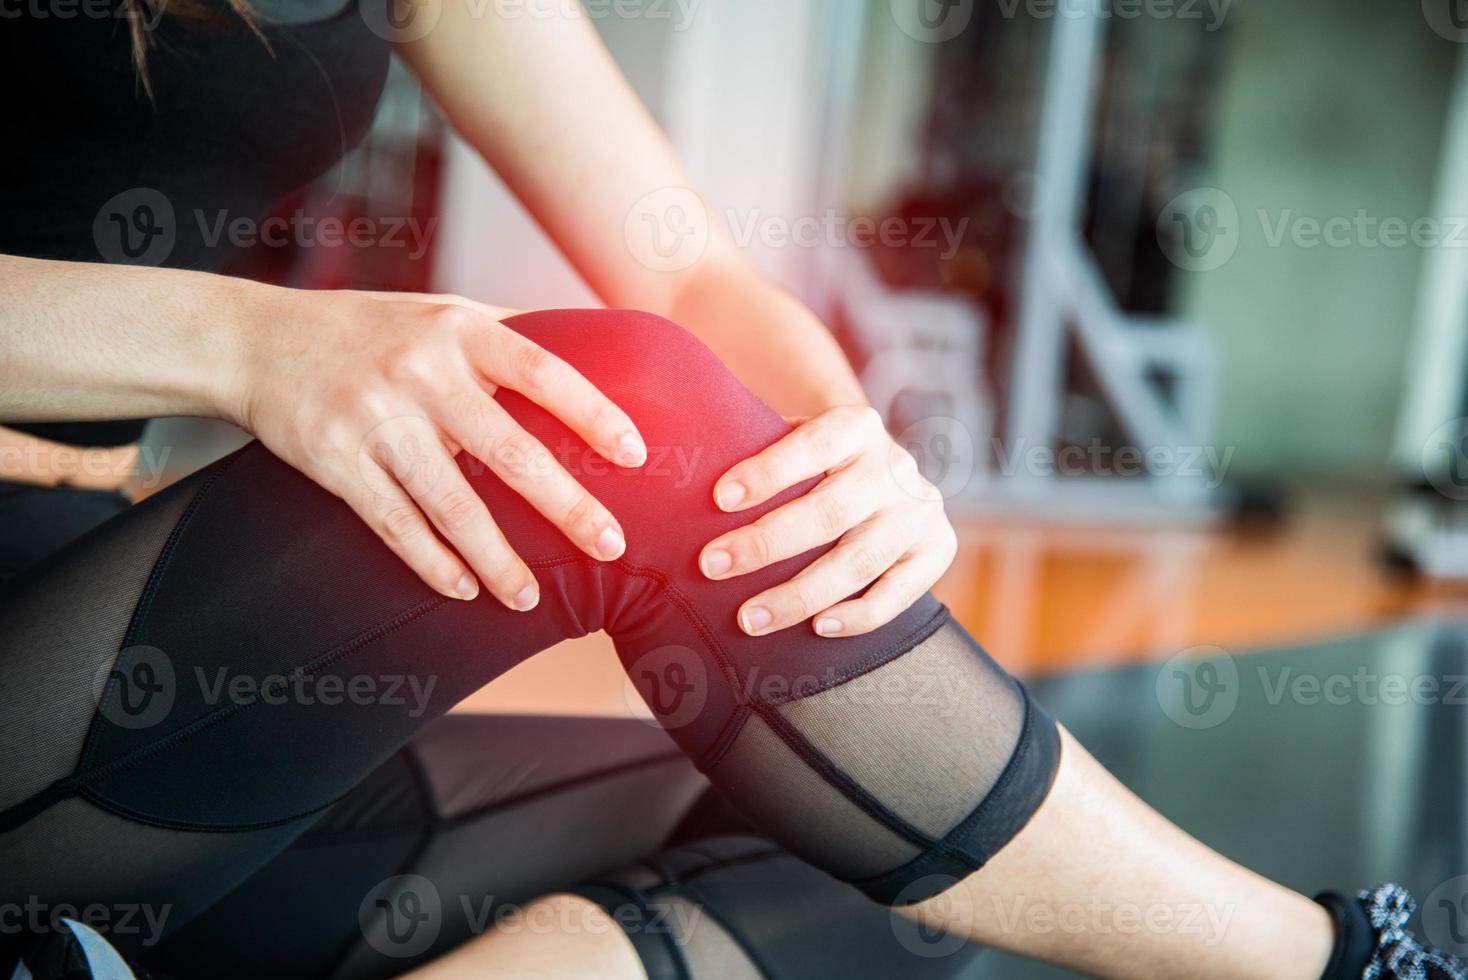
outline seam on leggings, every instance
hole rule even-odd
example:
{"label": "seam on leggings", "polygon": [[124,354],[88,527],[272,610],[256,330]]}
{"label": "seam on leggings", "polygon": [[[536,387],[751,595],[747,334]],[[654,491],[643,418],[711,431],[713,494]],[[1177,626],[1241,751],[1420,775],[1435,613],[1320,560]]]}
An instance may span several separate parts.
{"label": "seam on leggings", "polygon": [[[1005,767],[986,795],[969,814],[944,835],[945,842],[960,836],[966,836],[974,826],[982,821],[1007,792],[1028,753],[1034,750],[1037,740],[1036,727],[1038,723],[1034,704],[1026,692],[1023,696],[1025,714],[1015,746]],[[962,854],[973,866],[974,870],[982,866],[992,855],[974,855],[954,845],[954,852]]]}
{"label": "seam on leggings", "polygon": [[431,818],[437,816],[437,797],[433,789],[432,782],[424,765],[415,750],[415,742],[410,741],[399,749],[397,754],[401,756],[411,782],[418,795],[422,810],[430,818],[426,823],[431,823]]}
{"label": "seam on leggings", "polygon": [[758,951],[757,945],[740,929],[736,928],[732,922],[721,914],[720,910],[709,900],[709,896],[693,883],[688,883],[685,887],[686,894],[679,896],[687,899],[728,936],[761,978],[772,978],[778,975],[767,965]]}
{"label": "seam on leggings", "polygon": [[[706,772],[726,753],[747,720],[753,702],[747,698],[732,660],[715,633],[690,599],[660,571],[619,559],[612,564],[627,574],[652,581],[662,589],[664,595],[698,634],[717,663],[734,697],[736,708],[703,758],[694,760],[697,769]],[[579,554],[527,560],[527,567],[548,569],[569,564],[580,564],[598,570],[607,563],[597,562]]]}
{"label": "seam on leggings", "polygon": [[889,645],[853,664],[827,679],[809,686],[802,686],[799,690],[760,699],[758,703],[773,706],[794,702],[832,689],[889,663],[911,650],[935,633],[952,617],[948,608],[940,604],[935,614],[910,633]]}
{"label": "seam on leggings", "polygon": [[133,822],[162,829],[208,833],[242,833],[277,828],[319,814],[333,806],[350,794],[349,790],[322,804],[288,816],[248,824],[228,825],[204,824],[152,816],[138,812],[112,801],[90,787],[82,787],[69,794],[80,797],[98,808]]}
{"label": "seam on leggings", "polygon": [[[635,905],[641,917],[640,927],[645,926],[653,914],[647,900],[647,894],[641,889],[619,882],[596,881],[585,887],[599,888],[622,896]],[[680,980],[694,980],[690,967],[679,942],[664,929],[659,935],[659,942],[668,952]],[[627,930],[612,910],[604,904],[583,894],[581,896],[600,906],[625,934]],[[640,929],[642,936],[651,935],[644,929]],[[629,938],[636,952],[637,944]],[[639,960],[643,959],[639,952]]]}
{"label": "seam on leggings", "polygon": [[752,706],[745,704],[739,704],[735,711],[718,736],[703,759],[695,761],[696,767],[702,772],[707,773],[720,763],[730,750],[748,721],[756,712]]}
{"label": "seam on leggings", "polygon": [[568,555],[551,558],[537,559],[525,562],[531,568],[551,568],[569,564],[582,564],[596,570],[611,564],[633,577],[651,580],[661,588],[665,597],[671,601],[706,644],[718,663],[731,687],[743,703],[737,670],[712,628],[697,610],[688,596],[684,593],[663,573],[656,569],[633,564],[621,558],[613,562],[598,562],[581,555]]}
{"label": "seam on leggings", "polygon": [[[667,880],[646,890],[650,894],[660,894],[665,891],[688,885],[707,875],[722,870],[760,863],[787,854],[776,846],[772,845],[767,849],[727,858],[717,858],[698,851],[693,852],[705,858],[708,862],[681,875],[674,872],[662,865],[652,866],[646,861],[642,861]],[[679,848],[685,852],[693,848]]]}
{"label": "seam on leggings", "polygon": [[947,848],[943,841],[925,833],[894,812],[820,752],[786,719],[775,708],[760,712],[760,716],[781,739],[818,774],[869,817],[906,841],[926,850]]}
{"label": "seam on leggings", "polygon": [[[104,765],[80,770],[53,783],[40,793],[0,814],[0,827],[9,825],[5,818],[14,810],[31,805],[33,800],[45,799],[39,809],[44,809],[66,797],[76,795],[96,782],[127,770],[205,730],[212,728],[258,703],[275,688],[272,684],[269,689],[265,686],[248,698],[222,707],[165,736],[138,747]],[[448,598],[436,596],[425,600],[347,641],[313,661],[287,672],[306,676],[347,657],[448,603]],[[247,829],[258,825],[191,827],[189,828],[225,830]],[[105,798],[96,793],[88,793],[87,798],[98,805]],[[131,817],[139,822],[154,823],[158,818]],[[284,822],[299,818],[300,814],[280,820]],[[157,826],[181,826],[158,821]],[[258,826],[274,826],[277,822],[268,822]],[[317,812],[320,808],[312,808],[307,814]],[[114,805],[114,812],[124,812]]]}
{"label": "seam on leggings", "polygon": [[[169,534],[155,561],[129,621],[119,653],[132,647],[143,622],[150,612],[160,584],[179,542],[206,494],[242,453],[243,449],[223,459],[219,466],[198,488]],[[76,768],[80,770],[89,767],[96,753],[101,730],[95,721],[104,714],[104,706],[109,705],[122,686],[116,681],[116,662],[93,716]]]}
{"label": "seam on leggings", "polygon": [[[326,960],[326,966],[321,975],[325,977],[335,977],[351,955],[358,947],[358,937],[362,935],[361,929],[352,930],[340,943],[337,949]],[[433,838],[430,832],[422,831],[417,834],[417,839],[413,847],[399,864],[394,875],[408,875],[413,868],[417,866],[426,853]],[[416,758],[408,758],[407,763],[415,781],[427,775],[422,773]],[[405,757],[411,756],[411,743],[400,750]]]}
{"label": "seam on leggings", "polygon": [[885,890],[892,885],[927,874],[940,874],[936,859],[947,858],[969,873],[983,867],[993,855],[975,855],[950,842],[965,835],[988,815],[989,810],[998,805],[995,801],[1012,781],[1024,755],[1033,750],[1038,722],[1031,700],[1026,696],[1024,700],[1026,714],[1020,730],[1020,737],[1004,770],[984,798],[970,812],[943,836],[943,848],[919,855],[911,861],[887,872],[865,878],[842,879],[867,892]]}
{"label": "seam on leggings", "polygon": [[623,775],[635,770],[673,762],[687,762],[687,757],[680,752],[671,752],[666,754],[633,761],[571,778],[482,806],[453,817],[432,816],[425,820],[409,823],[382,824],[368,827],[332,829],[329,836],[316,839],[307,834],[293,848],[314,848],[376,840],[382,837],[406,833],[429,833],[455,829],[491,815],[500,810],[568,789],[591,784],[602,779]]}

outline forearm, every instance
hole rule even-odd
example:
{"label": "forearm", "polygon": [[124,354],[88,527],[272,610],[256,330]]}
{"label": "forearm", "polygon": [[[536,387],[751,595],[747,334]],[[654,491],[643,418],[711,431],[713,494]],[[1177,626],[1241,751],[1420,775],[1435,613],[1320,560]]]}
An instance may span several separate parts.
{"label": "forearm", "polygon": [[711,227],[707,248],[694,266],[676,271],[657,270],[637,258],[642,244],[628,239],[628,218],[654,193],[693,185],[671,147],[614,63],[585,14],[558,5],[559,16],[475,16],[462,4],[440,3],[437,30],[397,48],[456,127],[498,173],[608,306],[644,309],[681,323],[714,349],[746,385],[785,414],[812,414],[830,406],[864,402],[857,381],[830,334],[802,305],[758,275],[719,227]]}
{"label": "forearm", "polygon": [[93,420],[178,415],[228,415],[226,394],[239,361],[239,322],[251,291],[267,288],[246,281],[202,273],[0,256],[0,422]]}
{"label": "forearm", "polygon": [[670,308],[659,313],[680,324],[706,342],[745,385],[786,416],[812,416],[835,406],[866,404],[866,398],[851,367],[832,335],[805,305],[740,260],[715,264],[701,263],[678,292]]}

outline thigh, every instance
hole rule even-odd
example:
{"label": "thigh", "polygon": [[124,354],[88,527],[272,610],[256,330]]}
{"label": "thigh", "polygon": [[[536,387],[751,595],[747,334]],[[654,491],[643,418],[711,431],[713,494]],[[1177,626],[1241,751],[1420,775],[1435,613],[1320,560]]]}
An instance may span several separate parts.
{"label": "thigh", "polygon": [[[148,966],[178,977],[306,977],[371,978],[395,976],[491,927],[503,910],[651,853],[664,843],[707,784],[665,734],[641,720],[451,714],[429,725],[291,845],[204,914],[144,956]],[[398,914],[411,904],[416,916]]]}

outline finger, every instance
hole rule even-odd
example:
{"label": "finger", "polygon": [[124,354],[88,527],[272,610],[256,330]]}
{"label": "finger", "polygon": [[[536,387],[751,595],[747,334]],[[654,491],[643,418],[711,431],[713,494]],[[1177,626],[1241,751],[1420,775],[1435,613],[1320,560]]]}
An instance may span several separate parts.
{"label": "finger", "polygon": [[715,502],[723,511],[739,511],[763,502],[794,485],[844,465],[857,455],[872,432],[873,420],[880,429],[880,419],[870,407],[831,410],[804,424],[756,455],[738,463],[719,478],[714,487]]}
{"label": "finger", "polygon": [[450,598],[469,600],[478,596],[479,585],[464,563],[436,537],[419,507],[386,470],[378,468],[365,473],[366,481],[350,480],[335,483],[328,478],[321,481],[324,487],[343,499],[374,533],[411,569],[432,589]]}
{"label": "finger", "polygon": [[564,533],[571,542],[595,559],[607,561],[618,559],[625,550],[625,535],[617,519],[566,470],[540,441],[523,429],[497,401],[487,396],[479,398],[474,409],[457,410],[450,435],[465,445],[509,486]]}
{"label": "finger", "polygon": [[835,605],[817,614],[813,626],[818,635],[834,637],[862,635],[886,625],[908,608],[933,586],[951,562],[956,545],[940,541],[927,548],[916,550],[899,560],[861,596]]}
{"label": "finger", "polygon": [[414,453],[385,453],[386,446],[407,444],[407,439],[389,440],[377,443],[376,461],[391,473],[428,520],[477,575],[487,588],[508,608],[524,611],[535,607],[540,595],[531,571],[515,553],[488,512],[488,508],[466,480],[443,443],[436,438],[413,444]]}
{"label": "finger", "polygon": [[819,484],[808,493],[762,516],[751,524],[720,536],[707,544],[700,554],[700,568],[707,577],[717,580],[742,575],[795,556],[835,540],[872,515],[878,509],[869,485],[849,470],[843,470]]}
{"label": "finger", "polygon": [[621,466],[640,467],[647,459],[647,449],[642,437],[628,416],[578,371],[558,357],[509,328],[501,326],[475,347],[476,366],[490,381],[518,392],[560,419],[606,459]]}
{"label": "finger", "polygon": [[901,536],[871,525],[852,532],[834,548],[787,582],[749,599],[739,609],[740,628],[750,635],[764,635],[800,623],[857,592],[885,573],[906,549]]}

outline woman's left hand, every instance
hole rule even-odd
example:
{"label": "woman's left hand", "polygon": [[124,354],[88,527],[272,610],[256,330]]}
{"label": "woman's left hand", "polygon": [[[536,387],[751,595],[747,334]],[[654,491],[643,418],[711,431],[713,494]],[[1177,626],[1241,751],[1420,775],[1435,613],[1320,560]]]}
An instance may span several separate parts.
{"label": "woman's left hand", "polygon": [[812,491],[707,544],[700,555],[700,569],[711,579],[733,578],[837,540],[836,546],[785,583],[748,599],[739,609],[740,628],[752,635],[764,635],[813,618],[815,632],[824,636],[850,636],[869,632],[892,620],[930,588],[949,565],[956,553],[956,535],[946,516],[940,491],[922,476],[913,457],[887,434],[879,413],[867,406],[836,407],[808,420],[799,420],[793,432],[758,454],[735,465],[715,483],[715,503],[726,512],[744,511],[811,477],[826,476]]}

